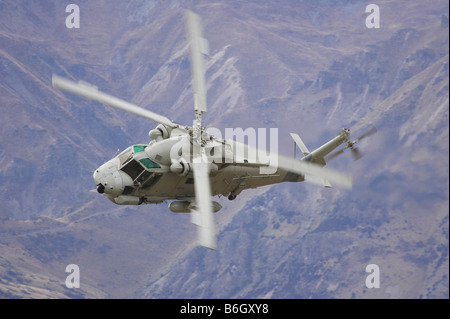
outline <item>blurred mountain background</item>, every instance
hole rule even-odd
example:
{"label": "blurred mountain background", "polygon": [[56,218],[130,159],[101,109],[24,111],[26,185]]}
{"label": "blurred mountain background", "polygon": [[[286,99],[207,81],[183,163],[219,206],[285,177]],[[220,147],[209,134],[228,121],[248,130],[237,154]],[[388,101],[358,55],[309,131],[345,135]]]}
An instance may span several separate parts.
{"label": "blurred mountain background", "polygon": [[[316,1],[143,1],[74,1],[80,8],[80,28],[66,28],[66,2],[57,1],[0,1],[0,298],[449,298],[449,2],[377,0],[380,11],[380,28],[366,28],[366,8],[371,2],[352,0]],[[166,204],[122,207],[89,190],[95,188],[92,176],[93,170],[131,144],[148,142],[148,132],[157,124],[117,110],[52,89],[51,73],[75,80],[83,80],[98,86],[101,90],[190,126],[194,117],[190,67],[183,11],[187,8],[200,14],[211,52],[207,61],[208,113],[203,118],[210,128],[278,128],[280,154],[294,155],[290,132],[297,132],[311,150],[336,136],[342,127],[351,127],[353,139],[374,125],[379,132],[358,145],[365,156],[355,163],[348,152],[330,162],[329,167],[353,174],[354,189],[326,188],[306,183],[286,183],[243,192],[236,200],[216,199],[225,207],[215,216],[219,231],[217,252],[194,246],[196,231],[188,215],[170,213]],[[65,286],[67,264],[79,265],[81,287],[70,289]],[[366,265],[377,264],[380,270],[380,288],[366,288]]]}

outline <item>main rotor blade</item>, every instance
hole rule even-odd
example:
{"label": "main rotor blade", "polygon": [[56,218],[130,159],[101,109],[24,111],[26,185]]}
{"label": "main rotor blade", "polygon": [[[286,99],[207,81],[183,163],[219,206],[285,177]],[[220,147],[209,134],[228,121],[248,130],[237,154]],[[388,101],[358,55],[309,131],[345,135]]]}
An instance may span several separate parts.
{"label": "main rotor blade", "polygon": [[194,157],[192,165],[194,178],[196,210],[191,213],[197,214],[197,218],[196,222],[199,228],[199,244],[210,249],[216,249],[215,228],[213,216],[210,185],[209,174],[209,165],[203,147],[199,156]]}
{"label": "main rotor blade", "polygon": [[343,173],[327,168],[322,167],[316,164],[305,161],[297,160],[283,156],[284,155],[279,155],[278,160],[278,167],[282,168],[282,169],[297,173],[305,176],[305,181],[309,177],[314,177],[314,180],[326,180],[332,184],[351,189],[352,187],[352,179],[351,175]]}
{"label": "main rotor blade", "polygon": [[173,128],[177,126],[177,125],[164,116],[157,114],[133,104],[99,91],[97,87],[87,83],[71,81],[56,75],[52,75],[52,83],[53,87],[70,92],[85,98],[99,102],[106,105],[109,105],[136,115],[146,118]]}
{"label": "main rotor blade", "polygon": [[190,54],[191,70],[193,79],[194,95],[195,110],[198,116],[206,112],[206,94],[205,75],[203,63],[203,55],[208,55],[208,43],[206,39],[202,37],[202,33],[200,23],[200,17],[191,11],[187,10],[186,12],[187,28],[190,45]]}
{"label": "main rotor blade", "polygon": [[235,162],[248,166],[257,166],[262,168],[266,168],[265,165],[276,169],[280,168],[284,170],[308,177],[308,181],[320,181],[327,180],[332,184],[348,188],[352,188],[352,178],[350,175],[327,168],[322,167],[316,164],[301,160],[297,160],[280,154],[269,154],[265,150],[257,149],[235,141],[231,141],[235,146],[234,150],[236,150],[236,145],[238,145],[241,150],[234,153],[250,154],[256,155],[263,158],[270,158],[269,163],[262,163],[257,160],[254,164],[250,161],[249,162],[250,156],[246,159],[238,154],[235,157]]}

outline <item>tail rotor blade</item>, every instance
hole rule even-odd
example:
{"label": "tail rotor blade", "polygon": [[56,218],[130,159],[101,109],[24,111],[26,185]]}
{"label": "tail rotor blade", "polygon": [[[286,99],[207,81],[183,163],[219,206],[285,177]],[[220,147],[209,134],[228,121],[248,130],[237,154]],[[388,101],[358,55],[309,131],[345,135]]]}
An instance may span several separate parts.
{"label": "tail rotor blade", "polygon": [[359,158],[363,157],[363,155],[358,149],[359,148],[351,148],[353,160],[355,161],[361,159]]}
{"label": "tail rotor blade", "polygon": [[375,128],[374,126],[372,127],[358,138],[357,138],[355,142],[363,139],[377,132],[376,126]]}

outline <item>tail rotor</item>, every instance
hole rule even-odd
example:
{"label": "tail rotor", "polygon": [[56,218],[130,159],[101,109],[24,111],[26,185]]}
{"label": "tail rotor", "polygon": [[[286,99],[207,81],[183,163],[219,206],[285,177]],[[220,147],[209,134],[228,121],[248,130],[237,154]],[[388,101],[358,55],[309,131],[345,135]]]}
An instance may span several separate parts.
{"label": "tail rotor", "polygon": [[352,153],[352,157],[354,161],[359,160],[363,155],[360,150],[356,147],[355,146],[356,143],[365,138],[377,132],[376,128],[372,126],[372,127],[356,139],[352,141],[352,140],[349,139],[350,129],[343,129],[345,130],[346,140],[345,146],[339,150],[326,156],[326,161],[329,161],[342,154],[345,150],[346,149],[350,149]]}

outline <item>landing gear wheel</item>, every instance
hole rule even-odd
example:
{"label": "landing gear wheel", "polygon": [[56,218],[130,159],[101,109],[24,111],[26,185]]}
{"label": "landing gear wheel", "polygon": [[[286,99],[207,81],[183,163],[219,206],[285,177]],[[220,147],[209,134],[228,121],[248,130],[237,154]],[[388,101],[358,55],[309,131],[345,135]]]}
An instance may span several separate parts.
{"label": "landing gear wheel", "polygon": [[235,199],[237,195],[233,195],[231,193],[228,197],[229,200],[234,200]]}

